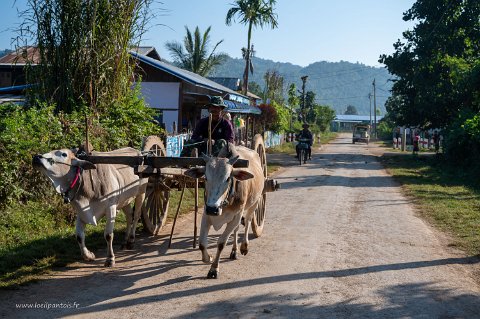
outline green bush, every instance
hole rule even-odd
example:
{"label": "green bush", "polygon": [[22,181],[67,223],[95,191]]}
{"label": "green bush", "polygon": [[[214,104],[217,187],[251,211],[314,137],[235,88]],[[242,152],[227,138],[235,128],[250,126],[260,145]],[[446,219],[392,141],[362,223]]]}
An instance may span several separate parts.
{"label": "green bush", "polygon": [[35,197],[43,193],[46,189],[46,184],[38,172],[34,171],[31,164],[32,154],[43,152],[59,146],[64,139],[62,135],[62,125],[59,119],[54,113],[54,107],[42,105],[40,108],[26,108],[11,104],[2,104],[0,110],[0,206],[7,204],[12,201],[24,201]]}
{"label": "green bush", "polygon": [[392,140],[393,132],[395,126],[394,125],[394,124],[388,121],[380,121],[379,125],[378,123],[377,132],[378,138],[384,140]]}
{"label": "green bush", "polygon": [[469,111],[463,111],[460,115],[449,127],[446,131],[444,142],[444,148],[446,157],[451,163],[460,164],[472,167],[476,165],[479,169],[478,159],[480,155],[480,115]]}

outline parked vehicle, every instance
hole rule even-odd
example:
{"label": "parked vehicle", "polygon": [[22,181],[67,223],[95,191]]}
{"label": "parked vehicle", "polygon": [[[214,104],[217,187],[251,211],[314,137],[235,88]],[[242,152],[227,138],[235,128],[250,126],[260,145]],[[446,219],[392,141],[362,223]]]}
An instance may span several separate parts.
{"label": "parked vehicle", "polygon": [[358,124],[353,127],[353,130],[352,143],[355,144],[355,142],[363,142],[367,144],[369,143],[370,135],[370,126],[368,125],[362,124]]}

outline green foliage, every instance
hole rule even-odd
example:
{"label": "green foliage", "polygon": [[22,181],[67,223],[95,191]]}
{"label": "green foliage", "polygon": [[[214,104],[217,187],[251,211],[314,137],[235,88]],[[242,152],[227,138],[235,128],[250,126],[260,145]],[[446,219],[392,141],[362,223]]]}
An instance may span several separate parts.
{"label": "green foliage", "polygon": [[275,70],[270,70],[265,73],[264,77],[265,83],[266,99],[269,99],[278,103],[283,104],[284,100],[284,78]]}
{"label": "green foliage", "polygon": [[442,1],[419,0],[404,15],[404,20],[419,21],[413,30],[404,32],[405,42],[398,41],[394,45],[395,51],[391,56],[383,55],[381,61],[397,79],[393,86],[393,96],[389,103],[387,110],[399,125],[407,125],[438,128],[450,125],[458,116],[462,109],[470,109],[478,112],[478,104],[473,103],[480,89],[478,82],[472,75],[480,57],[480,6],[478,1]]}
{"label": "green foliage", "polygon": [[276,111],[277,117],[277,119],[276,124],[272,130],[276,132],[285,132],[289,130],[290,124],[290,113],[288,109],[284,106],[274,101],[273,100],[272,104]]}
{"label": "green foliage", "polygon": [[37,45],[40,58],[39,65],[29,67],[28,73],[29,83],[36,83],[28,93],[32,101],[36,99],[56,105],[57,110],[68,113],[81,110],[86,104],[94,114],[100,114],[111,106],[113,102],[126,95],[131,85],[131,78],[134,68],[134,62],[130,57],[129,50],[139,42],[149,15],[149,5],[152,0],[121,0],[113,2],[106,0],[87,1],[77,0],[66,1],[28,0],[29,9],[23,13],[24,22],[21,27],[21,37],[25,43],[30,43],[29,38]]}
{"label": "green foliage", "polygon": [[137,84],[134,90],[129,91],[127,96],[124,99],[116,101],[104,116],[99,119],[99,125],[105,130],[105,135],[102,140],[103,144],[98,150],[109,150],[129,146],[140,149],[142,137],[153,135],[160,135],[164,133],[158,124],[153,118],[155,114],[155,110],[148,107],[140,96],[140,84]]}
{"label": "green foliage", "polygon": [[455,121],[447,128],[444,141],[444,149],[446,149],[446,155],[450,162],[467,167],[476,167],[478,175],[480,172],[480,164],[477,162],[480,155],[480,114],[467,111],[463,111]]}
{"label": "green foliage", "polygon": [[60,143],[64,141],[62,134],[62,124],[55,115],[53,106],[46,106],[38,108],[31,108],[24,110],[23,107],[11,104],[0,104],[0,163],[1,167],[0,172],[0,207],[11,202],[18,201],[24,201],[39,195],[43,193],[46,189],[45,184],[38,173],[33,170],[31,163],[32,155],[36,153],[46,151],[58,147]]}
{"label": "green foliage", "polygon": [[315,122],[321,132],[326,132],[330,127],[331,123],[335,118],[335,111],[330,107],[326,105],[316,105],[315,107],[315,111],[316,117]]}
{"label": "green foliage", "polygon": [[391,122],[387,120],[383,120],[379,122],[377,129],[377,134],[378,138],[385,140],[392,140],[392,137],[393,131],[395,127],[394,123]]}
{"label": "green foliage", "polygon": [[249,82],[249,92],[250,92],[264,99],[264,94],[263,90],[259,84],[255,82]]}
{"label": "green foliage", "polygon": [[393,86],[393,95],[387,102],[388,117],[400,125],[434,128],[446,128],[445,133],[444,149],[448,158],[456,163],[466,163],[470,159],[477,159],[479,154],[478,127],[478,119],[476,115],[480,110],[479,98],[480,94],[479,66],[480,62],[480,3],[476,1],[440,1],[418,0],[404,15],[404,20],[419,21],[413,30],[404,32],[405,42],[398,41],[395,45],[395,52],[391,56],[383,55],[381,60],[397,78]]}
{"label": "green foliage", "polygon": [[208,51],[208,47],[210,39],[210,33],[211,27],[210,25],[202,35],[197,25],[193,35],[186,25],[186,35],[184,38],[183,45],[177,41],[168,42],[164,45],[169,52],[174,60],[174,64],[182,68],[193,72],[202,76],[207,76],[214,68],[222,63],[226,59],[227,55],[223,53],[215,53],[216,49],[224,41],[221,40],[215,44],[210,53]]}
{"label": "green foliage", "polygon": [[288,95],[288,104],[291,109],[296,109],[294,108],[298,107],[300,100],[298,96],[297,97],[297,92],[296,85],[293,83],[292,82],[289,86],[287,93]]}

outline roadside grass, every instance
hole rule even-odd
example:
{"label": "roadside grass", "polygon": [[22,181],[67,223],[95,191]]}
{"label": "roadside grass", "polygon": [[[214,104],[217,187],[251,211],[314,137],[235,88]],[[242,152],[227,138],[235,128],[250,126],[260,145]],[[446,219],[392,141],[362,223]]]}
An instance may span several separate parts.
{"label": "roadside grass", "polygon": [[266,149],[267,154],[275,154],[279,153],[294,154],[295,152],[295,144],[292,142],[289,142],[276,146]]}
{"label": "roadside grass", "polygon": [[329,132],[331,131],[324,133],[321,134],[320,139],[321,144],[327,144],[331,141],[335,139],[338,135],[338,133],[336,132]]}
{"label": "roadside grass", "polygon": [[[75,238],[75,228],[73,220],[68,221],[65,217],[70,208],[67,204],[63,206],[57,202],[62,199],[58,196],[53,199],[54,203],[40,202],[31,202],[24,204],[15,204],[4,209],[0,221],[0,289],[14,289],[20,285],[36,281],[56,268],[65,267],[70,263],[82,260],[79,248]],[[102,218],[97,226],[87,225],[86,230],[86,245],[94,254],[99,249],[105,249],[106,245],[103,234],[106,218]],[[118,251],[124,240],[126,225],[125,215],[119,211],[116,219],[114,233],[114,251]],[[180,210],[179,215],[186,214],[194,209],[194,197],[193,189],[186,189]],[[170,198],[167,223],[171,222],[176,212],[181,193],[173,189],[170,194]],[[199,207],[203,207],[203,189],[199,191]],[[140,221],[137,230],[137,236],[143,229]],[[60,212],[57,207],[64,207],[66,212]]]}
{"label": "roadside grass", "polygon": [[480,253],[480,186],[478,182],[473,176],[479,176],[464,168],[454,167],[445,161],[442,156],[429,153],[423,153],[417,156],[407,153],[396,152],[391,154],[386,153],[381,159],[388,171],[401,185],[407,195],[412,199],[420,214],[437,227],[451,236],[453,241],[450,245],[460,248],[469,254],[476,255]]}

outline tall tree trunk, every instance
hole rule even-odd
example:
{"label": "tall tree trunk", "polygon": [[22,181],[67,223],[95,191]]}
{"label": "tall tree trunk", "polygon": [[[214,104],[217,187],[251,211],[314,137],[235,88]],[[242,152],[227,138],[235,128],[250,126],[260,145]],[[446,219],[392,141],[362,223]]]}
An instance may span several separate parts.
{"label": "tall tree trunk", "polygon": [[243,78],[243,83],[242,92],[245,96],[246,95],[248,91],[248,81],[250,64],[251,52],[251,40],[252,22],[250,22],[248,32],[247,50],[246,55],[246,64],[244,73]]}

